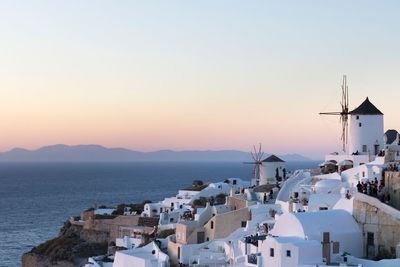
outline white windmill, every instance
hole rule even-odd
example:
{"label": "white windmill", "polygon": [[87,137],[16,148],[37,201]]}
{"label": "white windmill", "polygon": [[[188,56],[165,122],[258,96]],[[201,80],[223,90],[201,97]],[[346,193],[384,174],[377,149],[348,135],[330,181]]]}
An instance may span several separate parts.
{"label": "white windmill", "polygon": [[262,147],[260,142],[258,149],[257,149],[255,145],[253,145],[253,151],[250,152],[253,160],[252,162],[244,162],[244,164],[254,164],[253,175],[254,183],[252,184],[256,185],[259,185],[261,180],[262,180],[263,174],[263,170],[262,166],[263,162],[264,152],[262,152]]}

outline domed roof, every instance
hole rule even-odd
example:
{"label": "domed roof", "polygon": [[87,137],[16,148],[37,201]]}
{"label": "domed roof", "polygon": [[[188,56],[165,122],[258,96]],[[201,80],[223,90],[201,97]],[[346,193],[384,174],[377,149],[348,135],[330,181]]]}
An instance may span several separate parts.
{"label": "domed roof", "polygon": [[339,188],[341,184],[341,180],[329,179],[325,179],[327,180],[322,180],[316,183],[315,185],[315,189],[317,193],[328,193],[334,191],[334,190]]}
{"label": "domed roof", "polygon": [[374,105],[370,102],[368,96],[365,101],[358,107],[349,113],[352,115],[383,115],[383,113]]}
{"label": "domed roof", "polygon": [[386,144],[391,144],[396,140],[399,133],[395,130],[393,129],[389,129],[391,130],[386,131],[385,135],[386,139]]}

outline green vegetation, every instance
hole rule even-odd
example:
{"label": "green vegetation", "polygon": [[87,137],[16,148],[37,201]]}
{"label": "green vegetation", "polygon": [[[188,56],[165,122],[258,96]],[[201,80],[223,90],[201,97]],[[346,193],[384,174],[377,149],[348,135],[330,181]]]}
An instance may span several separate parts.
{"label": "green vegetation", "polygon": [[159,232],[157,236],[159,237],[157,238],[165,238],[171,235],[175,234],[175,229],[165,229],[167,230],[163,230]]}
{"label": "green vegetation", "polygon": [[193,209],[194,208],[205,207],[208,200],[206,199],[208,198],[202,197],[198,199],[195,199],[192,204]]}
{"label": "green vegetation", "polygon": [[194,180],[192,183],[192,185],[193,187],[202,186],[204,185],[203,181],[199,180]]}

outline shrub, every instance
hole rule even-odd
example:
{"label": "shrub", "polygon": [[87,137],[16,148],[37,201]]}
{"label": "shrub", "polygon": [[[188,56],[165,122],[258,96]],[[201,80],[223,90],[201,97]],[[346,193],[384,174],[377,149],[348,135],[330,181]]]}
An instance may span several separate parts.
{"label": "shrub", "polygon": [[192,206],[193,207],[205,207],[207,202],[207,199],[203,197],[202,197],[198,199],[196,199],[194,200]]}
{"label": "shrub", "polygon": [[165,238],[171,235],[175,234],[175,229],[166,229],[164,230],[163,230],[158,233],[158,237],[161,238]]}
{"label": "shrub", "polygon": [[192,182],[192,186],[196,187],[199,186],[203,186],[204,185],[203,181],[199,180],[195,180]]}

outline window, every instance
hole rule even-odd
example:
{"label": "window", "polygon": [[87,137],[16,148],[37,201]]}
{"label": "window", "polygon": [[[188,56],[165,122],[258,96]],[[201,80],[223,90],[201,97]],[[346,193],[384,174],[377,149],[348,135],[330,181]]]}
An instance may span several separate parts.
{"label": "window", "polygon": [[363,170],[362,175],[363,179],[365,176],[365,172]]}
{"label": "window", "polygon": [[362,147],[362,151],[365,152],[367,152],[367,145],[363,145]]}
{"label": "window", "polygon": [[359,120],[359,116],[357,114],[356,119],[357,120]]}
{"label": "window", "polygon": [[274,257],[274,248],[270,248],[270,257]]}
{"label": "window", "polygon": [[338,254],[340,249],[340,243],[338,242],[333,242],[333,249],[332,249],[334,254]]}
{"label": "window", "polygon": [[319,210],[322,210],[320,211],[324,210],[328,210],[328,208],[326,207],[319,207]]}
{"label": "window", "polygon": [[181,249],[182,248],[178,247],[178,251],[177,255],[178,253],[177,258],[180,259]]}
{"label": "window", "polygon": [[237,181],[235,180],[233,180],[233,185],[236,185],[237,183]]}
{"label": "window", "polygon": [[155,209],[152,210],[153,213],[157,213],[157,210]]}
{"label": "window", "polygon": [[367,246],[370,245],[374,245],[374,233],[372,232],[368,232],[367,235]]}
{"label": "window", "polygon": [[291,251],[290,250],[286,250],[286,257],[291,257]]}
{"label": "window", "polygon": [[359,127],[362,127],[362,123],[359,123]]}
{"label": "window", "polygon": [[211,229],[214,229],[214,223],[215,222],[211,221],[210,226]]}
{"label": "window", "polygon": [[244,228],[247,226],[247,222],[246,221],[242,221],[241,223],[241,227]]}

